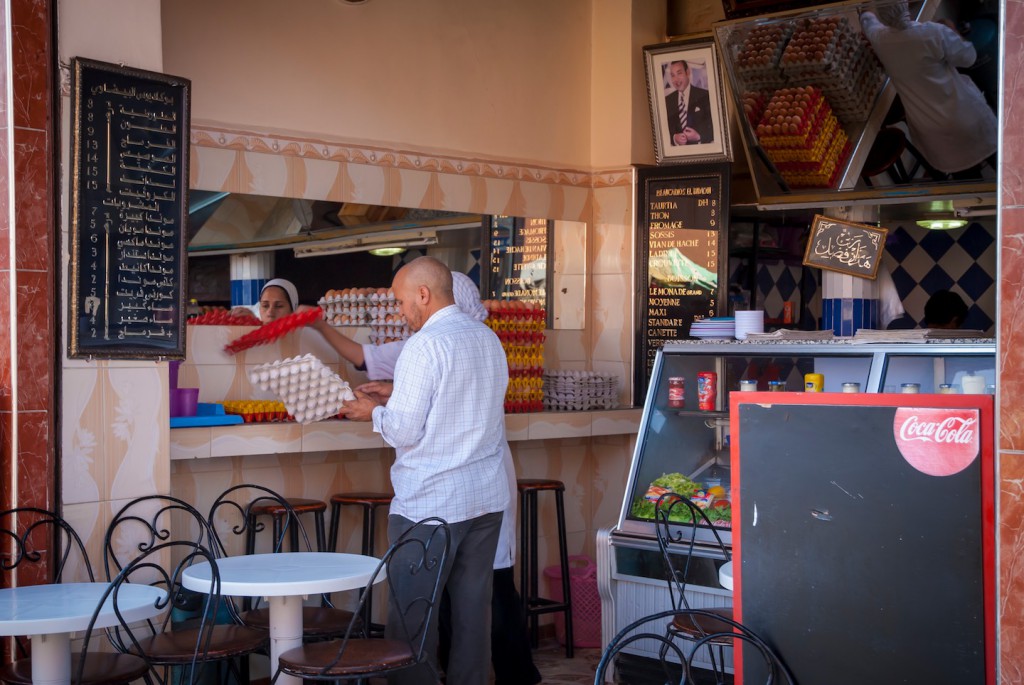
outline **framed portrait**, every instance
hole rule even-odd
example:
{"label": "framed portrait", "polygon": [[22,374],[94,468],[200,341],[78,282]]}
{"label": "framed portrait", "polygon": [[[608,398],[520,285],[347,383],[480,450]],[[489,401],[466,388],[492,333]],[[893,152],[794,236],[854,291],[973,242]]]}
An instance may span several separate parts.
{"label": "framed portrait", "polygon": [[731,160],[731,153],[723,85],[716,48],[711,34],[686,40],[644,47],[645,65],[656,156],[658,163],[679,163],[725,161]]}

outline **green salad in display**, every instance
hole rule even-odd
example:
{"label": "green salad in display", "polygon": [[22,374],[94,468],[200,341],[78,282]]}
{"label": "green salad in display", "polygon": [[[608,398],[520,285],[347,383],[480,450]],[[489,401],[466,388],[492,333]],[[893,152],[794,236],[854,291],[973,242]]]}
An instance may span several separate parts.
{"label": "green salad in display", "polygon": [[[723,487],[717,486],[706,489],[702,489],[700,484],[680,473],[664,474],[651,482],[645,494],[634,499],[631,509],[632,516],[642,519],[654,520],[657,500],[666,493],[675,493],[687,498],[703,510],[709,521],[714,524],[718,522],[727,523],[731,521],[731,506]],[[677,507],[671,512],[670,521],[689,522],[691,518],[689,507]]]}

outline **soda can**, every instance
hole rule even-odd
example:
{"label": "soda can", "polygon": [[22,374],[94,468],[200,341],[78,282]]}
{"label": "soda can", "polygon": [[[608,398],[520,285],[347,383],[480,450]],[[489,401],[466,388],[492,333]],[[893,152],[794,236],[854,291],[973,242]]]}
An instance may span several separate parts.
{"label": "soda can", "polygon": [[822,374],[814,373],[807,373],[804,377],[805,392],[823,392],[824,378]]}
{"label": "soda can", "polygon": [[715,411],[717,388],[717,373],[713,372],[699,372],[697,380],[698,402],[698,409],[706,411]]}
{"label": "soda can", "polygon": [[793,303],[790,301],[785,301],[783,309],[783,324],[792,324],[794,320],[793,317]]}
{"label": "soda can", "polygon": [[682,409],[685,404],[685,377],[670,377],[668,389],[668,407],[673,408]]}

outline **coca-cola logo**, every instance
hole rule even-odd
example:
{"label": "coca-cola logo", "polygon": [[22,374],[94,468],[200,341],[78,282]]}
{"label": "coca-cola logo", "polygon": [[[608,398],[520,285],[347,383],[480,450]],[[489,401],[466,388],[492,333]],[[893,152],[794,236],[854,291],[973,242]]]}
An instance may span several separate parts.
{"label": "coca-cola logo", "polygon": [[894,435],[899,451],[909,464],[922,473],[934,476],[948,476],[962,471],[978,457],[980,443],[978,410],[968,409],[928,408],[915,407],[908,408],[901,407],[896,410],[893,427]]}

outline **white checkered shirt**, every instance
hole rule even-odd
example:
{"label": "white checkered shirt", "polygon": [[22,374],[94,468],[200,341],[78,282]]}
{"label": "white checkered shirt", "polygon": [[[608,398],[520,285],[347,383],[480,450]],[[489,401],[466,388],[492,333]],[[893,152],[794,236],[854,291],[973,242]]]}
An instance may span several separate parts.
{"label": "white checkered shirt", "polygon": [[485,325],[465,315],[454,304],[433,314],[419,331],[407,341],[396,364],[393,393],[386,406],[375,408],[372,415],[374,430],[396,449],[396,461],[390,472],[395,494],[389,511],[414,521],[438,515],[452,524],[504,509],[509,500],[510,487],[503,463],[504,437],[504,397],[508,380],[507,360],[497,336]]}

